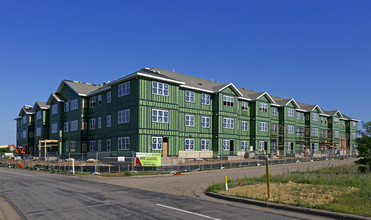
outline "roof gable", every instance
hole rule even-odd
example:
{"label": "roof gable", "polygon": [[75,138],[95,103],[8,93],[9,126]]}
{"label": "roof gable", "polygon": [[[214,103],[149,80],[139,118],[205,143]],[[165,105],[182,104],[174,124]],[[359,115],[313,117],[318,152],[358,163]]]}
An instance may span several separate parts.
{"label": "roof gable", "polygon": [[34,107],[33,105],[32,111],[35,112],[40,109],[46,110],[50,108],[51,107],[47,104],[45,103],[47,102],[35,102]]}
{"label": "roof gable", "polygon": [[262,97],[265,97],[266,98],[268,102],[272,103],[276,103],[275,102],[272,98],[267,92],[264,92],[262,93],[255,98],[257,100],[261,100]]}
{"label": "roof gable", "polygon": [[58,102],[63,102],[65,101],[61,99],[57,94],[53,93],[49,96],[49,97],[46,103],[47,105],[51,105],[52,101],[54,100]]}
{"label": "roof gable", "polygon": [[32,107],[28,105],[26,105],[22,107],[18,115],[18,116],[22,116],[26,114],[30,115],[35,113],[32,111]]}
{"label": "roof gable", "polygon": [[62,90],[64,86],[67,86],[74,92],[78,95],[81,96],[87,96],[88,94],[94,92],[104,86],[102,85],[96,85],[88,83],[82,83],[84,82],[66,80],[62,80],[56,92],[56,94],[59,94]]}
{"label": "roof gable", "polygon": [[229,88],[231,88],[236,95],[242,97],[240,96],[244,96],[243,95],[236,86],[233,85],[233,83],[227,83],[229,84],[224,84],[214,87],[213,88],[214,92],[218,92],[217,93],[221,92],[226,89]]}

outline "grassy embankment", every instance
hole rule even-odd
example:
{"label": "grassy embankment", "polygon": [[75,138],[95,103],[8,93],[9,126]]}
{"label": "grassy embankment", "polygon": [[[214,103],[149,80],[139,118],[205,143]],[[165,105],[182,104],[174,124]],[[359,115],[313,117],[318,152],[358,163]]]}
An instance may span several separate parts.
{"label": "grassy embankment", "polygon": [[[343,165],[345,166],[321,168],[323,169],[301,172],[295,172],[287,173],[270,177],[271,183],[271,199],[268,201],[304,207],[321,209],[344,213],[371,217],[371,174],[363,174],[358,171],[356,165]],[[225,183],[219,183],[209,186],[208,191],[216,193],[253,199],[267,201],[266,179],[265,175],[257,178],[248,178],[229,180],[230,191],[224,191]],[[238,185],[242,182],[242,186]]]}

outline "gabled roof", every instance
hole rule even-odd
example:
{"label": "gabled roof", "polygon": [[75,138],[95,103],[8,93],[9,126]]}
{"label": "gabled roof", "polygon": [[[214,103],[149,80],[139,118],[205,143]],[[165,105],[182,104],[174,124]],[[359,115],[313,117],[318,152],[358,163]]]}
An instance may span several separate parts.
{"label": "gabled roof", "polygon": [[24,114],[31,115],[35,113],[32,111],[32,107],[28,105],[24,105],[21,109],[18,115],[19,116],[23,116]]}
{"label": "gabled roof", "polygon": [[243,95],[236,86],[233,85],[233,83],[229,83],[227,84],[223,84],[213,87],[213,91],[217,93],[218,92],[220,92],[229,87],[231,87],[234,92],[239,96],[243,96]]}
{"label": "gabled roof", "polygon": [[[158,68],[154,67],[156,68],[152,68],[149,70],[156,72],[161,75],[164,76],[183,82],[183,86],[182,84],[181,87],[187,88],[204,91],[207,92],[212,93],[216,90],[218,90],[229,84],[224,84],[213,81],[200,78],[175,72],[169,71],[164,69]],[[220,88],[218,87],[221,86]]]}
{"label": "gabled roof", "polygon": [[81,96],[86,96],[90,93],[98,89],[104,86],[102,85],[96,85],[88,83],[83,83],[85,82],[66,80],[62,80],[56,92],[56,94],[59,94],[64,86],[65,85],[66,85],[78,95]]}
{"label": "gabled roof", "polygon": [[52,93],[48,99],[46,103],[48,105],[50,105],[53,99],[54,99],[59,102],[63,102],[65,101],[61,99],[57,94],[53,93]]}
{"label": "gabled roof", "polygon": [[342,117],[348,120],[357,121],[359,122],[360,120],[353,118],[344,114],[341,114],[344,116]]}
{"label": "gabled roof", "polygon": [[317,105],[311,105],[299,102],[297,102],[299,106],[300,104],[300,109],[308,112],[313,111],[315,109],[316,109],[321,113],[323,113],[322,109]]}
{"label": "gabled roof", "polygon": [[328,115],[331,116],[335,116],[338,112],[340,115],[340,117],[344,117],[343,116],[339,110],[335,110],[329,111],[324,110],[323,112]]}
{"label": "gabled roof", "polygon": [[273,100],[274,98],[275,104],[276,104],[280,106],[285,106],[289,104],[289,103],[293,103],[293,104],[296,108],[300,108],[300,106],[293,98],[289,99],[279,98],[281,97],[272,96]]}
{"label": "gabled roof", "polygon": [[37,112],[36,111],[37,106],[39,106],[40,109],[49,109],[50,107],[51,106],[45,103],[47,102],[43,102],[37,101],[36,103],[35,101],[34,107],[32,109],[33,112]]}

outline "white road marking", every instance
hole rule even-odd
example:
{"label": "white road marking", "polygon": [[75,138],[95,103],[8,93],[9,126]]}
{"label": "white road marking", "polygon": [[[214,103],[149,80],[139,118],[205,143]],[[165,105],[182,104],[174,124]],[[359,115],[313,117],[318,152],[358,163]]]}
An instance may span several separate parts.
{"label": "white road marking", "polygon": [[220,220],[220,219],[204,215],[192,212],[185,210],[180,209],[168,206],[160,204],[156,204],[156,205],[170,209],[171,209],[182,212],[195,215],[210,219],[219,220]]}

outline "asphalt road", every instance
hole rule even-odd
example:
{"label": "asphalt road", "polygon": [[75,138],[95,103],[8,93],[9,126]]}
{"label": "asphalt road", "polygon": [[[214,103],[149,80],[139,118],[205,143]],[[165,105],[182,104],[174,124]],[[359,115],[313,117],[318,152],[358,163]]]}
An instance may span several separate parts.
{"label": "asphalt road", "polygon": [[[172,177],[118,178],[109,178],[60,175],[17,169],[0,168],[0,193],[7,197],[21,212],[25,219],[319,219],[319,217],[284,211],[264,208],[243,204],[224,201],[203,196],[197,197],[194,192],[195,189],[200,191],[208,184],[213,183],[213,176],[218,180],[226,174],[233,176],[246,176],[247,170],[261,175],[265,173],[261,167],[205,172],[194,175],[188,175]],[[315,162],[310,164],[296,164],[292,166],[284,165],[281,169],[272,166],[272,172],[285,172],[289,169],[307,169],[323,162]],[[349,163],[352,161],[338,161],[333,163]],[[321,164],[325,166],[330,164]]]}

